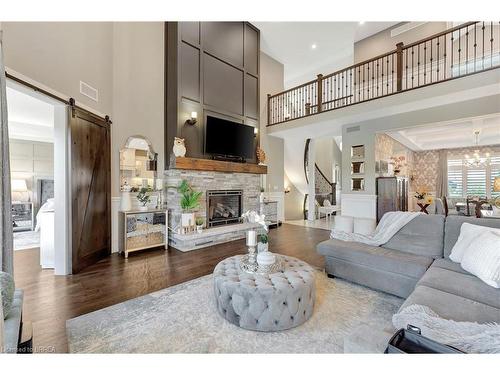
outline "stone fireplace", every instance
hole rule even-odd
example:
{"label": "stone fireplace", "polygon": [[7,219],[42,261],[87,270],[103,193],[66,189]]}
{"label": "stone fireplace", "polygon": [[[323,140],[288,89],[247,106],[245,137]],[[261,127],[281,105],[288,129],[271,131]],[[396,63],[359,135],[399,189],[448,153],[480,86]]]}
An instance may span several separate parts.
{"label": "stone fireplace", "polygon": [[[172,230],[169,236],[170,245],[182,251],[187,251],[237,239],[244,238],[248,225],[241,224],[240,218],[243,213],[249,210],[259,211],[260,174],[252,173],[235,173],[181,169],[170,169],[165,171],[165,199],[169,215],[169,226]],[[202,217],[205,222],[205,228],[201,234],[180,235],[178,231],[182,210],[180,206],[180,195],[176,188],[185,179],[194,190],[202,192],[199,208],[195,211],[196,217]]]}
{"label": "stone fireplace", "polygon": [[206,192],[207,205],[206,203],[207,210],[206,215],[207,226],[208,228],[216,226],[232,224],[236,224],[240,222],[240,218],[242,214],[242,202],[243,190],[210,190]]}

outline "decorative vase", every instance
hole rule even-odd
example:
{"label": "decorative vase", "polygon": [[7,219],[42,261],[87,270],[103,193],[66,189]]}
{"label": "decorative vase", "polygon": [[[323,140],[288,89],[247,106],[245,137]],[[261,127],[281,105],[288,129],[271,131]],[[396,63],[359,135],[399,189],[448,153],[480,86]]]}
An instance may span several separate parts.
{"label": "decorative vase", "polygon": [[270,244],[266,243],[263,243],[259,242],[257,246],[258,253],[259,253],[263,252],[268,251],[268,245]]}
{"label": "decorative vase", "polygon": [[262,203],[264,202],[264,192],[261,192],[259,196],[259,202]]}
{"label": "decorative vase", "polygon": [[194,227],[195,227],[195,217],[194,213],[190,212],[186,212],[181,214],[181,225],[183,229],[184,233],[192,232]]}
{"label": "decorative vase", "polygon": [[394,174],[395,176],[399,174],[401,171],[398,169],[394,169]]}
{"label": "decorative vase", "polygon": [[139,208],[140,211],[147,211],[148,209],[147,205],[141,205]]}
{"label": "decorative vase", "polygon": [[120,209],[122,211],[130,211],[132,208],[132,204],[130,196],[130,193],[127,191],[123,191],[121,192]]}
{"label": "decorative vase", "polygon": [[203,229],[203,225],[197,225],[196,228],[197,233],[200,234],[202,233]]}
{"label": "decorative vase", "polygon": [[262,266],[268,266],[273,264],[276,262],[276,258],[274,254],[268,251],[262,251],[264,252],[260,252],[257,256],[257,263]]}

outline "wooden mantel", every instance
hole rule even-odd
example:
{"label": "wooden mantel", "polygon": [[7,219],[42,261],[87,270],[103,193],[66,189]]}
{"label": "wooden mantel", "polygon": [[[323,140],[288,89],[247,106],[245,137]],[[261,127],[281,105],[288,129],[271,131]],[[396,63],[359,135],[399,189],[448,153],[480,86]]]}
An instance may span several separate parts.
{"label": "wooden mantel", "polygon": [[249,163],[242,163],[221,161],[208,159],[204,159],[184,157],[176,157],[175,162],[174,169],[196,170],[205,171],[209,171],[233,173],[267,174],[267,166]]}

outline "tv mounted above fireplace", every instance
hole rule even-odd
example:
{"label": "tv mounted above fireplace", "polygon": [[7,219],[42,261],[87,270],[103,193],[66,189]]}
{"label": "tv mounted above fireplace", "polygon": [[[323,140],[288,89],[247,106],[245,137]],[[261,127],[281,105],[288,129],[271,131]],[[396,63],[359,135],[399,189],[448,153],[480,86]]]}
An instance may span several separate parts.
{"label": "tv mounted above fireplace", "polygon": [[211,116],[207,116],[206,126],[205,147],[205,153],[210,154],[215,157],[222,157],[229,160],[242,161],[253,158],[255,153],[254,146],[254,127],[231,121]]}

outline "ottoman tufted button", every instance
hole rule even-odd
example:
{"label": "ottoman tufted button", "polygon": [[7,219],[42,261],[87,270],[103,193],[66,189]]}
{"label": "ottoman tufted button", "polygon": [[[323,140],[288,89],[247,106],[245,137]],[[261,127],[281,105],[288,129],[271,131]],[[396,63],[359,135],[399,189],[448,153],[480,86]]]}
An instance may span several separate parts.
{"label": "ottoman tufted button", "polygon": [[[241,271],[239,266],[240,256],[224,259],[225,266],[218,265],[215,270],[213,276],[215,284],[215,294],[218,310],[225,319],[242,328],[260,331],[278,331],[298,326],[307,320],[313,311],[315,290],[314,270],[304,262],[283,255],[284,269],[278,273],[270,275],[250,274]],[[288,313],[291,318],[287,321],[285,317]],[[260,317],[264,317],[264,322],[260,323]]]}

